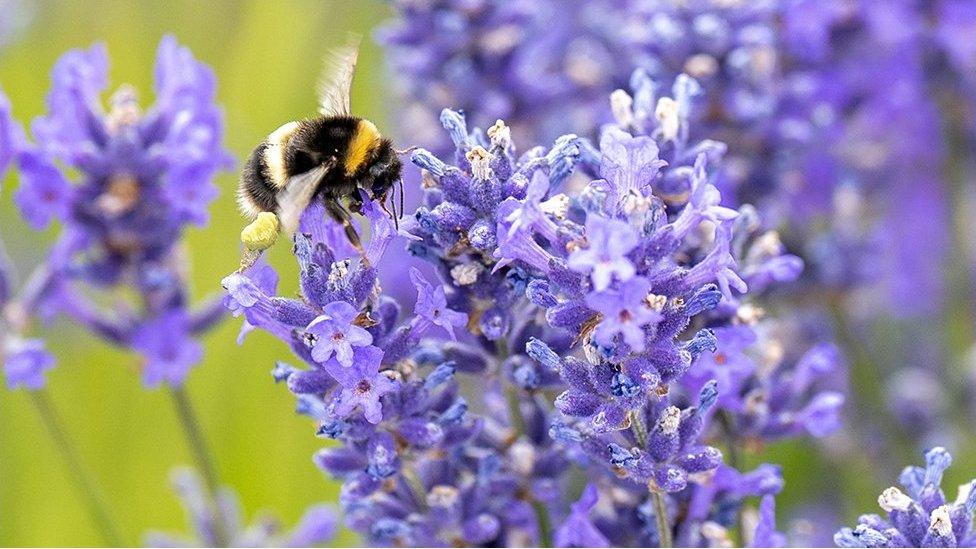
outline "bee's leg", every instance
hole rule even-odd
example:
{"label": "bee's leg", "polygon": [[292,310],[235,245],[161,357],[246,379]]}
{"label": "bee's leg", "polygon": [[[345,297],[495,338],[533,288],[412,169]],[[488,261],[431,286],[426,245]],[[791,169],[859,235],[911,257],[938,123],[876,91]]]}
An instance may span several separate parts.
{"label": "bee's leg", "polygon": [[351,214],[337,201],[333,199],[326,199],[324,203],[327,211],[331,217],[342,224],[344,228],[346,236],[349,241],[357,250],[361,255],[365,255],[359,236],[354,227],[351,221]]}
{"label": "bee's leg", "polygon": [[359,189],[357,188],[349,195],[348,199],[349,209],[353,212],[358,214],[362,214],[362,209],[363,201],[362,197],[359,193]]}
{"label": "bee's leg", "polygon": [[389,199],[389,191],[380,196],[376,197],[376,201],[379,205],[381,210],[389,217],[395,221],[395,216],[390,210],[387,203]]}
{"label": "bee's leg", "polygon": [[273,212],[261,212],[251,223],[241,231],[241,240],[243,247],[239,272],[243,272],[254,264],[260,257],[264,250],[268,249],[277,241],[280,224],[278,217]]}
{"label": "bee's leg", "polygon": [[242,251],[238,273],[243,273],[256,263],[263,253],[263,251],[254,251],[246,248]]}

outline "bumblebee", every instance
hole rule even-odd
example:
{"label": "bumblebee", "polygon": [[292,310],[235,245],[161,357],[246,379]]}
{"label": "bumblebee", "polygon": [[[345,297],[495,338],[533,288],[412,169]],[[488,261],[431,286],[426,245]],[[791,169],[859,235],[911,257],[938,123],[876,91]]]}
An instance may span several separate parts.
{"label": "bumblebee", "polygon": [[[350,90],[358,54],[358,38],[346,46],[332,50],[325,57],[325,68],[319,84],[319,116],[286,123],[274,131],[253,150],[242,171],[237,196],[241,212],[252,221],[240,234],[245,250],[242,269],[252,264],[262,252],[274,244],[280,232],[290,237],[297,229],[300,217],[312,200],[322,200],[328,214],[343,225],[347,237],[356,248],[362,251],[360,240],[352,221],[351,213],[361,213],[362,202],[361,189],[396,220],[397,216],[390,213],[385,205],[401,176],[401,162],[390,140],[383,137],[372,122],[350,114]],[[401,211],[403,198],[401,181]]]}

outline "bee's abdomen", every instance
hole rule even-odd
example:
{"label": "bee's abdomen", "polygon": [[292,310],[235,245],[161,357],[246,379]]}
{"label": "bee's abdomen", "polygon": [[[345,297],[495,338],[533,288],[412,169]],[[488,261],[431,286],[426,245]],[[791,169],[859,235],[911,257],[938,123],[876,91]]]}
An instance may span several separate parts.
{"label": "bee's abdomen", "polygon": [[238,203],[242,213],[251,219],[263,211],[275,212],[277,208],[276,194],[279,190],[269,178],[265,155],[268,145],[266,141],[258,145],[247,160],[242,172],[237,194]]}

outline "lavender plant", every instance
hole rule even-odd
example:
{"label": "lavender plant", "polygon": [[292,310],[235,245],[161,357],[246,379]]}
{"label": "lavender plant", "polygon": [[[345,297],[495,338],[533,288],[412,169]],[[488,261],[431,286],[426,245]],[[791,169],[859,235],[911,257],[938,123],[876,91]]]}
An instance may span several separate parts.
{"label": "lavender plant", "polygon": [[9,102],[0,94],[0,172],[14,162],[21,181],[13,197],[28,225],[38,232],[58,222],[59,234],[42,264],[37,267],[17,293],[13,291],[12,274],[5,258],[0,258],[0,305],[4,306],[2,341],[4,371],[9,389],[27,389],[88,502],[108,544],[124,545],[93,479],[84,466],[45,391],[46,374],[56,363],[42,339],[28,337],[34,321],[65,316],[106,342],[134,352],[142,360],[142,377],[145,387],[168,386],[199,470],[206,481],[207,494],[201,493],[197,481],[183,480],[184,497],[197,523],[206,518],[207,526],[199,525],[197,543],[212,545],[255,543],[315,543],[331,536],[324,513],[317,511],[293,538],[276,538],[266,525],[262,534],[242,531],[233,513],[234,497],[222,488],[204,436],[183,386],[191,369],[201,361],[203,350],[197,338],[225,316],[220,296],[192,307],[187,280],[188,261],[179,239],[188,225],[206,225],[208,204],[217,196],[213,175],[234,165],[223,145],[223,113],[215,103],[215,79],[211,69],[194,58],[190,51],[169,35],[160,42],[155,69],[155,103],[143,112],[132,87],[123,85],[111,97],[107,111],[99,101],[108,84],[108,58],[104,44],[67,52],[56,64],[47,100],[48,112],[32,121],[30,140],[11,116]]}
{"label": "lavender plant", "polygon": [[[601,545],[706,545],[735,537],[760,544],[782,544],[773,520],[773,497],[783,486],[778,468],[765,465],[747,474],[723,464],[721,431],[714,414],[741,414],[732,428],[759,439],[826,433],[836,427],[842,394],[821,392],[817,380],[841,366],[830,347],[816,347],[800,360],[785,360],[772,370],[740,354],[739,380],[716,382],[703,358],[716,350],[722,329],[756,340],[762,314],[739,295],[747,290],[741,271],[759,287],[795,278],[803,263],[774,246],[775,232],[759,236],[740,211],[722,206],[714,181],[726,147],[715,141],[688,141],[695,80],[681,75],[652,129],[640,136],[609,125],[597,147],[574,135],[559,137],[551,148],[536,147],[518,156],[508,126],[500,120],[485,132],[468,130],[462,114],[446,109],[440,118],[456,147],[453,165],[422,149],[411,158],[423,171],[424,202],[398,233],[378,206],[367,201],[371,240],[361,258],[316,203],[304,213],[293,244],[300,271],[300,299],[279,297],[274,269],[263,263],[223,279],[229,309],[245,317],[242,334],[258,327],[285,341],[307,368],[278,363],[272,375],[298,396],[298,411],[319,420],[318,434],[340,442],[316,455],[316,464],[343,482],[341,501],[349,525],[373,544],[431,545],[560,544]],[[411,316],[377,284],[383,253],[396,239],[405,239],[411,254],[433,265],[441,283],[412,269],[417,296]],[[739,525],[746,497],[764,497],[757,523]],[[592,480],[578,498],[580,474]],[[733,254],[745,251],[744,271]],[[617,103],[633,100],[621,91]]]}
{"label": "lavender plant", "polygon": [[[214,103],[214,77],[210,70],[169,36],[162,41],[156,61],[156,105],[141,113],[134,88],[123,86],[112,95],[108,112],[100,107],[99,96],[107,86],[108,57],[104,45],[68,52],[54,67],[52,88],[48,95],[48,113],[32,121],[33,142],[21,142],[15,155],[21,183],[13,197],[30,228],[41,231],[56,220],[62,226],[46,262],[30,277],[7,317],[12,334],[25,332],[29,318],[65,315],[106,341],[136,351],[144,358],[143,379],[147,386],[180,386],[203,352],[194,338],[222,317],[219,299],[195,309],[190,306],[179,242],[183,229],[190,224],[203,225],[207,219],[206,207],[217,195],[211,177],[232,163],[221,143],[222,113]],[[133,303],[108,309],[96,302],[90,292],[110,292],[130,285],[138,291]],[[15,388],[20,379],[8,376],[8,384]],[[72,183],[69,170],[79,173],[78,181]]]}
{"label": "lavender plant", "polygon": [[[938,132],[974,133],[971,116],[974,12],[963,2],[805,0],[648,2],[397,1],[400,17],[381,32],[407,103],[398,118],[410,140],[429,147],[412,153],[419,207],[397,223],[364,193],[365,249],[355,248],[317,200],[304,211],[292,242],[298,290],[280,289],[279,273],[264,259],[221,280],[227,294],[193,306],[186,278],[187,262],[180,241],[186,227],[206,225],[216,173],[230,167],[212,71],[170,37],[162,39],[156,63],[156,103],[143,112],[132,89],[123,85],[103,108],[108,62],[104,46],[71,51],[56,64],[46,113],[23,131],[0,92],[0,176],[13,164],[22,180],[13,197],[32,230],[60,225],[52,251],[21,287],[0,246],[0,297],[4,370],[9,389],[27,389],[110,544],[121,544],[107,508],[43,389],[55,361],[32,324],[61,315],[141,359],[144,385],[169,389],[199,471],[177,469],[172,482],[188,516],[188,534],[148,533],[145,542],[161,546],[307,546],[332,539],[338,523],[330,508],[316,505],[289,531],[269,517],[246,523],[236,495],[221,482],[183,384],[204,353],[197,339],[229,313],[242,318],[239,343],[257,328],[283,341],[302,365],[278,361],[270,373],[296,397],[296,412],[315,421],[315,435],[328,441],[313,463],[340,483],[346,525],[372,546],[784,546],[788,537],[776,523],[776,499],[786,488],[782,470],[758,450],[766,443],[827,436],[841,427],[850,356],[856,396],[890,406],[916,446],[950,438],[940,352],[911,322],[933,318],[943,298],[950,206],[961,192],[938,173],[949,154]],[[926,453],[926,467],[909,467],[878,500],[888,517],[865,515],[833,537],[843,547],[974,546],[975,480],[951,503],[940,488],[951,456],[937,446]],[[863,329],[888,312],[905,318],[906,345],[884,391],[862,378],[875,350],[859,343]],[[852,413],[863,442],[851,453],[889,458],[890,430]],[[408,286],[383,288],[392,271]],[[392,257],[402,247],[412,259]]]}

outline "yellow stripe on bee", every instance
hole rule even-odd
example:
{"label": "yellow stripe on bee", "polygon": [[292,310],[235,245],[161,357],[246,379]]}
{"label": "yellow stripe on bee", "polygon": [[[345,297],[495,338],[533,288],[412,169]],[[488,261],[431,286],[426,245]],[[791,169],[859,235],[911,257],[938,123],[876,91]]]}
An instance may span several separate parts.
{"label": "yellow stripe on bee", "polygon": [[367,160],[381,138],[379,131],[373,123],[365,119],[361,119],[358,124],[354,133],[349,143],[344,163],[346,176],[353,176],[360,166]]}

